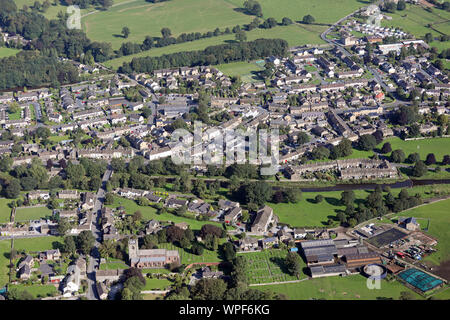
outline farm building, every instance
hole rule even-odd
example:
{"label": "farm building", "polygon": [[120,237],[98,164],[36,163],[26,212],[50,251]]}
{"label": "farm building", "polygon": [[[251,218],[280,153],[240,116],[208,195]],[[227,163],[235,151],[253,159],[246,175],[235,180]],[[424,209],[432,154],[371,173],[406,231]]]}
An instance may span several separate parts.
{"label": "farm building", "polygon": [[407,218],[399,218],[398,224],[399,226],[404,228],[407,230],[411,231],[415,231],[420,229],[420,225],[419,224],[414,217],[411,217]]}
{"label": "farm building", "polygon": [[334,263],[335,255],[337,255],[337,249],[335,244],[333,240],[328,239],[326,240],[314,240],[302,242],[301,246],[308,266],[317,265],[330,264]]}
{"label": "farm building", "polygon": [[345,258],[347,265],[348,268],[355,268],[363,266],[370,264],[376,264],[381,262],[380,256],[377,253],[373,252],[367,252],[369,253],[352,254],[346,255]]}
{"label": "farm building", "polygon": [[332,264],[334,265],[316,266],[310,267],[311,277],[314,278],[331,276],[335,276],[342,275],[346,274],[346,269],[345,265],[339,264]]}

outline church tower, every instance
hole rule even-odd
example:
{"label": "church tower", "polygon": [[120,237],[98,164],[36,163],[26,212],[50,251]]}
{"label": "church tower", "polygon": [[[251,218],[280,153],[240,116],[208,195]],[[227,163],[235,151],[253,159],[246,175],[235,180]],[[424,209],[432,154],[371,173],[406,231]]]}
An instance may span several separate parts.
{"label": "church tower", "polygon": [[129,239],[128,243],[129,259],[131,260],[134,258],[138,258],[138,243],[136,239]]}

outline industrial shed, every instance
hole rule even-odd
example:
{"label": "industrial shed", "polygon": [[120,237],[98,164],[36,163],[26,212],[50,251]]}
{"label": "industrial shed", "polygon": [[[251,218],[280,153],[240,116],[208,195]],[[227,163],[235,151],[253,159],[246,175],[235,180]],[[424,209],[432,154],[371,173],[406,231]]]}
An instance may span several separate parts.
{"label": "industrial shed", "polygon": [[335,276],[342,275],[346,274],[346,269],[345,265],[339,264],[332,264],[334,265],[316,266],[310,267],[311,277],[314,278],[331,276]]}
{"label": "industrial shed", "polygon": [[334,259],[337,254],[337,249],[335,244],[333,240],[313,240],[309,241],[301,242],[302,249],[308,266],[313,265],[326,264],[330,264],[334,263]]}

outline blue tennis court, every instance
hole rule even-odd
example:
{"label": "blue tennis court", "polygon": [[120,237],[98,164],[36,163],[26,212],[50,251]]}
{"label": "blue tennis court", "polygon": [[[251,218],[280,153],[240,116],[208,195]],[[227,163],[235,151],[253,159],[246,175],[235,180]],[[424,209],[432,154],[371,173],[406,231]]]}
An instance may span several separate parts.
{"label": "blue tennis court", "polygon": [[414,268],[411,268],[400,273],[398,276],[406,282],[424,292],[428,291],[442,284],[443,281],[434,277],[430,276],[430,275],[419,270]]}

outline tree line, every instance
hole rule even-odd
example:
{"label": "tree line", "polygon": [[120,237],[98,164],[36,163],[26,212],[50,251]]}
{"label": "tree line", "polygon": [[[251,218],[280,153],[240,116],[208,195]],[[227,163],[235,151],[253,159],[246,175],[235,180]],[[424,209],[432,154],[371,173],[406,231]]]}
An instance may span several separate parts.
{"label": "tree line", "polygon": [[175,53],[158,57],[151,57],[135,58],[129,63],[125,63],[119,68],[119,72],[125,73],[140,72],[152,72],[158,69],[171,68],[185,66],[191,67],[205,65],[214,65],[223,63],[227,63],[235,61],[242,61],[258,59],[273,55],[279,56],[283,56],[287,54],[288,44],[285,40],[279,39],[258,39],[251,42],[225,44],[221,45],[207,47],[206,49],[197,51]]}

